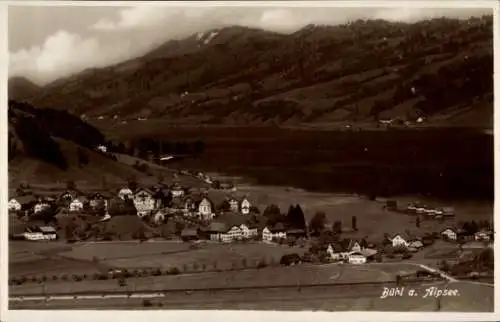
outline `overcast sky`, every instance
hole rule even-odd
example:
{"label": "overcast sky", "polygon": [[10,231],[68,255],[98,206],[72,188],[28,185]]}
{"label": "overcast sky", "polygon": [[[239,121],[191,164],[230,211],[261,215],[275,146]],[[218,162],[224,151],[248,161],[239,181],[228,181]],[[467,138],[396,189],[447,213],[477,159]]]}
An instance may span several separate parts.
{"label": "overcast sky", "polygon": [[9,6],[9,76],[25,76],[41,85],[45,83],[90,67],[101,67],[137,56],[169,39],[185,37],[197,32],[228,25],[240,25],[260,28],[282,32],[292,32],[308,24],[337,24],[359,18],[380,18],[390,20],[414,21],[427,18],[446,16],[466,18],[472,15],[491,14],[491,9],[440,9],[398,8],[394,9],[376,8],[329,8],[211,7],[155,7],[149,6],[129,7],[59,7]]}

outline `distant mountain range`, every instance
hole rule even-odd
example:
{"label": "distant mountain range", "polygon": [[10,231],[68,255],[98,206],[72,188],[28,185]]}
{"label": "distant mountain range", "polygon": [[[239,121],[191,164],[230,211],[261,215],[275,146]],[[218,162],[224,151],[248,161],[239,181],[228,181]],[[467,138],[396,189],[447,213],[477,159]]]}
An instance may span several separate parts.
{"label": "distant mountain range", "polygon": [[76,115],[90,118],[105,117],[123,120],[142,118],[167,120],[181,124],[264,125],[304,125],[348,123],[374,123],[377,119],[397,117],[412,121],[423,115],[431,123],[438,125],[457,125],[493,128],[493,41],[492,16],[462,20],[441,18],[413,23],[394,23],[380,20],[358,21],[343,25],[329,26],[309,25],[292,34],[283,34],[243,27],[228,27],[195,34],[185,39],[170,41],[143,56],[104,68],[89,69],[75,75],[58,80],[41,88],[22,78],[10,79],[9,97],[25,100],[38,107],[66,110]]}

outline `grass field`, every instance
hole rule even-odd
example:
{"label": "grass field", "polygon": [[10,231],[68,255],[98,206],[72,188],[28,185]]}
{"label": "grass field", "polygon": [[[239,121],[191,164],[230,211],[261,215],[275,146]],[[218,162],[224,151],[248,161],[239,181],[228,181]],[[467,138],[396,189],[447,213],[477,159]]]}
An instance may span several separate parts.
{"label": "grass field", "polygon": [[[115,290],[132,291],[142,291],[188,289],[198,289],[232,287],[278,286],[289,285],[341,283],[373,282],[394,281],[397,274],[403,274],[415,272],[419,267],[407,264],[388,265],[308,265],[304,264],[296,267],[271,267],[260,269],[251,269],[239,271],[212,272],[208,273],[186,274],[171,276],[165,276],[134,278],[127,279],[127,286],[119,287],[116,280],[73,282],[59,281],[46,283],[45,292],[75,292]],[[36,294],[40,292],[41,286],[34,284],[11,286],[11,294]]]}
{"label": "grass field", "polygon": [[267,263],[278,262],[284,254],[296,252],[300,254],[304,252],[305,248],[256,243],[228,245],[214,244],[212,243],[201,245],[196,249],[191,249],[188,243],[164,242],[153,243],[131,244],[87,244],[79,247],[75,247],[70,251],[59,254],[65,257],[89,261],[96,257],[100,259],[100,263],[113,267],[132,269],[137,268],[156,267],[163,268],[176,267],[181,270],[185,265],[191,266],[195,263],[200,268],[204,265],[213,269],[215,264],[217,269],[227,269],[234,266],[239,267],[243,265],[256,266],[257,261],[265,259]]}

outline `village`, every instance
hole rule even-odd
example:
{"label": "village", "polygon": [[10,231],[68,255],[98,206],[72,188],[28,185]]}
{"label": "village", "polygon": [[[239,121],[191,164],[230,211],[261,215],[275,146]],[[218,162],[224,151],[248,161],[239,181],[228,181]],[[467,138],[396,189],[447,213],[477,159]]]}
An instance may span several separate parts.
{"label": "village", "polygon": [[[163,239],[194,243],[205,242],[228,244],[246,242],[258,242],[272,244],[306,247],[309,251],[299,256],[283,256],[282,263],[286,265],[312,261],[357,264],[410,259],[437,240],[461,246],[470,243],[480,244],[479,248],[492,247],[493,239],[491,222],[468,222],[448,225],[440,231],[430,231],[421,236],[408,231],[397,231],[383,234],[383,238],[372,240],[357,233],[357,216],[352,216],[351,227],[342,226],[341,221],[335,221],[333,225],[327,224],[324,213],[317,213],[307,224],[300,205],[291,205],[286,215],[275,205],[270,205],[262,212],[247,195],[239,193],[236,187],[228,186],[204,189],[182,186],[177,179],[171,184],[157,184],[149,187],[130,182],[113,193],[104,191],[83,193],[70,182],[66,190],[58,194],[33,194],[28,184],[21,187],[9,199],[8,208],[12,218],[16,218],[8,234],[12,240],[43,241],[61,239],[71,243],[90,240],[105,241],[136,239],[142,241]],[[417,218],[415,226],[419,227],[421,221],[435,220],[441,222],[454,222],[454,207],[430,207],[417,203],[411,203],[401,208],[396,200],[387,200],[382,207],[385,211],[395,212]],[[141,224],[141,230],[134,226],[129,234],[111,233],[102,229],[106,223],[118,218],[136,218]],[[203,182],[213,184],[211,179],[200,172],[193,175]],[[75,223],[77,218],[86,222],[84,226]],[[153,228],[168,226],[167,232]]]}

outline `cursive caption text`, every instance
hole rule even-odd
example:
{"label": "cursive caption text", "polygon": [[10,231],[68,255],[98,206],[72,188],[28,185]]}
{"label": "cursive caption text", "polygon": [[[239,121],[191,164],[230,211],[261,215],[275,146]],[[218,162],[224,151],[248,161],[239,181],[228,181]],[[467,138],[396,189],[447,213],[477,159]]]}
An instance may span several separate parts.
{"label": "cursive caption text", "polygon": [[405,296],[416,297],[428,298],[428,297],[432,298],[460,296],[459,290],[455,289],[440,288],[432,286],[433,287],[426,288],[423,293],[415,291],[415,289],[403,287],[396,287],[392,288],[384,287],[382,293],[380,297],[382,299],[390,297],[401,297]]}

